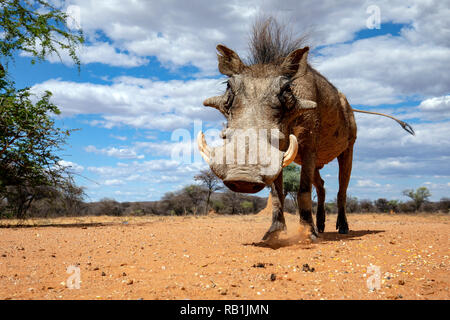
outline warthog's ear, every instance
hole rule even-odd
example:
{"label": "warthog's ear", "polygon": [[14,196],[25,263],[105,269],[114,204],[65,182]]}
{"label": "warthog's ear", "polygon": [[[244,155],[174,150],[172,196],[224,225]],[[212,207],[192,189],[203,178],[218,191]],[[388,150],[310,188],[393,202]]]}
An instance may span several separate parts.
{"label": "warthog's ear", "polygon": [[232,50],[222,45],[218,45],[216,48],[220,54],[217,55],[219,64],[218,67],[220,72],[225,75],[230,76],[241,73],[244,70],[245,66],[242,62],[238,55]]}
{"label": "warthog's ear", "polygon": [[295,50],[288,55],[285,59],[281,66],[283,73],[289,76],[293,76],[297,74],[302,75],[306,73],[307,67],[307,58],[309,50],[309,47],[303,47],[305,48]]}

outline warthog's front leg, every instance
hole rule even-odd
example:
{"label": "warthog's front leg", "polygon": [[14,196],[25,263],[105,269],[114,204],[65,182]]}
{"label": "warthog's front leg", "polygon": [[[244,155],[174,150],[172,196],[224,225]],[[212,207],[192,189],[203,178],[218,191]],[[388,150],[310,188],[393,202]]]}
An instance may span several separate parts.
{"label": "warthog's front leg", "polygon": [[305,224],[309,226],[311,231],[311,237],[314,241],[318,236],[318,232],[313,220],[312,215],[312,202],[311,198],[312,184],[314,179],[315,167],[315,153],[309,150],[305,150],[302,154],[304,155],[301,171],[300,181],[300,185],[297,199],[298,199],[299,212],[300,216],[300,223]]}
{"label": "warthog's front leg", "polygon": [[283,212],[284,206],[283,181],[282,171],[275,181],[271,184],[272,205],[273,209],[272,214],[272,224],[268,231],[265,234],[262,240],[267,240],[271,238],[275,237],[282,231],[286,230],[286,225],[284,216]]}

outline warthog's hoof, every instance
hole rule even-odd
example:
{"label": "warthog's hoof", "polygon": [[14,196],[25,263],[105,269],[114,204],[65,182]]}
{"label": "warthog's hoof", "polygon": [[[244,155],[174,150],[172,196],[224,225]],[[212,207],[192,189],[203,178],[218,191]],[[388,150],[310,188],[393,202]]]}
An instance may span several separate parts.
{"label": "warthog's hoof", "polygon": [[341,219],[338,215],[338,218],[336,222],[336,229],[337,229],[339,234],[348,234],[349,230],[348,224],[345,218],[346,217],[342,218]]}
{"label": "warthog's hoof", "polygon": [[309,236],[312,241],[316,240],[319,236],[319,232],[318,229],[314,223],[314,222],[311,221],[307,222],[309,221],[300,220],[300,224],[305,228],[309,228],[310,232],[310,236]]}
{"label": "warthog's hoof", "polygon": [[316,240],[319,236],[319,232],[317,227],[313,224],[312,226],[311,224],[311,233],[310,237],[312,241]]}
{"label": "warthog's hoof", "polygon": [[309,237],[311,241],[311,242],[315,242],[318,238],[318,236],[312,233],[311,233]]}
{"label": "warthog's hoof", "polygon": [[339,234],[347,234],[349,233],[349,229],[348,226],[339,226],[338,231]]}
{"label": "warthog's hoof", "polygon": [[273,222],[271,226],[267,232],[265,234],[262,239],[264,241],[270,240],[278,238],[279,233],[286,230],[286,225],[278,221],[277,222]]}
{"label": "warthog's hoof", "polygon": [[267,231],[264,235],[262,239],[262,241],[269,241],[277,239],[279,235],[281,232],[281,230],[277,230],[273,231]]}
{"label": "warthog's hoof", "polygon": [[325,228],[325,225],[323,224],[317,224],[317,228],[319,233],[323,233]]}

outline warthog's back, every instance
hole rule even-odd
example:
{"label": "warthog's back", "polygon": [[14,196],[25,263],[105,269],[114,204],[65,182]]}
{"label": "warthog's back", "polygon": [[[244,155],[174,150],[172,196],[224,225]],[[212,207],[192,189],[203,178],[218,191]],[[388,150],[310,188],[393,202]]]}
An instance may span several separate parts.
{"label": "warthog's back", "polygon": [[[356,136],[356,121],[355,123],[353,112],[344,95],[339,92],[331,83],[316,71],[313,70],[314,77],[313,81],[317,90],[316,96],[310,98],[315,98],[318,104],[318,108],[298,118],[292,132],[298,137],[299,145],[305,145],[317,143],[316,166],[321,167],[334,159],[342,153],[350,144],[354,143]],[[300,164],[302,155],[300,151],[295,161]],[[301,82],[297,82],[297,86],[303,86],[306,84]],[[310,87],[312,79],[308,79],[308,85]],[[314,135],[318,135],[317,140],[315,139]],[[301,88],[299,94],[302,95]]]}

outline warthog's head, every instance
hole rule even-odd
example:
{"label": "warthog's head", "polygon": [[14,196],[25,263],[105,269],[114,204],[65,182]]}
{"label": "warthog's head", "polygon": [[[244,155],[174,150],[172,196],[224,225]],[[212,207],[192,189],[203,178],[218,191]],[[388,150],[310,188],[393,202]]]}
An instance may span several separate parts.
{"label": "warthog's head", "polygon": [[294,51],[277,64],[258,64],[250,66],[245,65],[234,51],[222,45],[217,45],[218,52],[219,72],[228,76],[226,92],[222,95],[206,99],[204,105],[218,109],[227,118],[227,127],[222,132],[222,137],[225,141],[223,146],[211,148],[207,145],[202,131],[198,136],[198,141],[200,152],[215,174],[221,179],[227,187],[236,192],[255,193],[261,190],[275,180],[283,168],[295,159],[298,148],[297,138],[291,134],[291,124],[301,113],[316,107],[316,103],[312,101],[299,99],[293,93],[291,87],[292,79],[306,72],[308,47]]}

